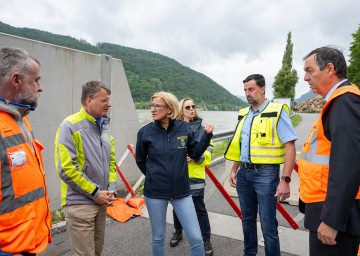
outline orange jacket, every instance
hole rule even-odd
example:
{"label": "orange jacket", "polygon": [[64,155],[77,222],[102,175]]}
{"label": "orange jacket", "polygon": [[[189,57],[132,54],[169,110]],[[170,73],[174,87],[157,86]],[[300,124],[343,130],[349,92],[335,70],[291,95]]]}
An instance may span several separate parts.
{"label": "orange jacket", "polygon": [[[327,190],[329,171],[329,164],[331,143],[325,136],[322,121],[322,117],[328,107],[333,99],[343,94],[348,92],[356,94],[360,96],[360,92],[356,85],[349,86],[345,86],[337,88],[324,106],[320,116],[313,124],[311,132],[302,149],[298,164],[299,168],[298,172],[300,180],[300,198],[303,202],[308,203],[322,202],[325,201]],[[356,198],[356,199],[360,199],[360,187],[356,197]]]}
{"label": "orange jacket", "polygon": [[[45,183],[45,176],[41,152],[43,146],[36,140],[31,138],[32,145],[30,144],[14,119],[7,113],[0,111],[0,176],[0,247],[4,252],[17,253],[24,252],[37,253],[43,251],[51,240],[51,219],[48,196]],[[32,133],[32,129],[26,117],[23,118],[24,122],[28,130]]]}

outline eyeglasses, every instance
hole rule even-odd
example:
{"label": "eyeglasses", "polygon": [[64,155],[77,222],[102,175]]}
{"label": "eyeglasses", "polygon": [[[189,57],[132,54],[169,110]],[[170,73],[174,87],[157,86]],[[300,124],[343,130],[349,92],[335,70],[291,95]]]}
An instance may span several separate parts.
{"label": "eyeglasses", "polygon": [[196,109],[196,106],[194,105],[190,105],[183,107],[187,110],[190,110],[192,107],[192,109]]}
{"label": "eyeglasses", "polygon": [[106,104],[112,103],[111,102],[110,98],[106,98],[92,97],[94,98],[90,98],[97,101],[101,101],[99,102]]}
{"label": "eyeglasses", "polygon": [[158,110],[164,107],[167,107],[165,105],[155,104],[150,104],[150,108],[153,109]]}

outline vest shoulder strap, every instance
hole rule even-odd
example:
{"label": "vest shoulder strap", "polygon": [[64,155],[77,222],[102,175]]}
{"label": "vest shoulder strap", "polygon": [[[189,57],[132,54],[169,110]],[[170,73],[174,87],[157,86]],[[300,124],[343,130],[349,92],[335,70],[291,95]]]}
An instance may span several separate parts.
{"label": "vest shoulder strap", "polygon": [[250,107],[248,107],[246,108],[240,109],[238,115],[238,121],[240,121],[249,113]]}
{"label": "vest shoulder strap", "polygon": [[357,95],[360,96],[360,91],[358,87],[354,84],[350,84],[352,85],[345,85],[337,88],[333,93],[329,99],[325,104],[322,111],[322,114],[326,112],[325,111],[328,107],[331,101],[340,96],[346,93],[352,93]]}
{"label": "vest shoulder strap", "polygon": [[279,114],[279,117],[283,108],[289,115],[290,113],[289,107],[285,104],[281,104],[275,103],[270,102],[266,108],[261,112],[261,117],[277,117]]}

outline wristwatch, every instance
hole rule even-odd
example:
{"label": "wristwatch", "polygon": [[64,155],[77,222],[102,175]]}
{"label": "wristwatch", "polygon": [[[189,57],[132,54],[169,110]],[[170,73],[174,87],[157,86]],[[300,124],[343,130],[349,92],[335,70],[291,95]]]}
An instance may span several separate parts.
{"label": "wristwatch", "polygon": [[286,182],[286,183],[290,183],[291,181],[291,180],[290,176],[283,176],[280,178]]}

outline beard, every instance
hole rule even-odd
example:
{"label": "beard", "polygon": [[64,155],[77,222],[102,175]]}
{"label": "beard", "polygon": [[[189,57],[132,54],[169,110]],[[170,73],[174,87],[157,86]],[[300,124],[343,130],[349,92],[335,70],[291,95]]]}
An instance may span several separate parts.
{"label": "beard", "polygon": [[19,102],[22,104],[29,105],[32,107],[37,107],[38,103],[36,98],[36,100],[24,99],[23,100]]}
{"label": "beard", "polygon": [[38,96],[31,95],[28,91],[22,90],[15,98],[15,102],[22,104],[31,106],[32,107],[37,107],[38,103]]}
{"label": "beard", "polygon": [[257,104],[257,101],[252,97],[247,97],[247,99],[248,103],[252,105],[253,104]]}

